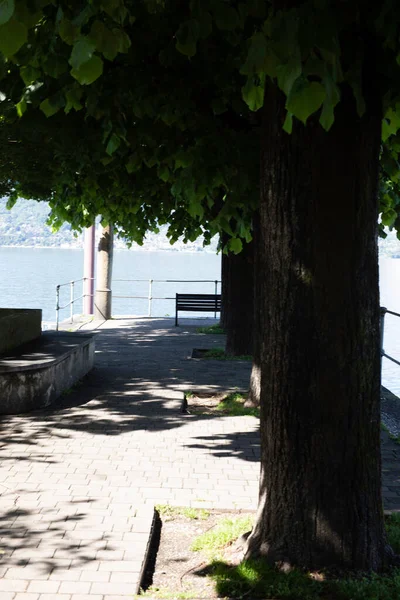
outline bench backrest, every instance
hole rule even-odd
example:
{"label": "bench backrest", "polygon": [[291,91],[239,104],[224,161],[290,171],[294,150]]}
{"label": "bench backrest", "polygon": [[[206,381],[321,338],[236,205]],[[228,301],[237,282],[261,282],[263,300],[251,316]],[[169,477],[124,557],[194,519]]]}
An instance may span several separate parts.
{"label": "bench backrest", "polygon": [[221,307],[221,294],[180,294],[176,293],[176,306],[177,310],[194,310],[212,311],[216,310],[220,311]]}

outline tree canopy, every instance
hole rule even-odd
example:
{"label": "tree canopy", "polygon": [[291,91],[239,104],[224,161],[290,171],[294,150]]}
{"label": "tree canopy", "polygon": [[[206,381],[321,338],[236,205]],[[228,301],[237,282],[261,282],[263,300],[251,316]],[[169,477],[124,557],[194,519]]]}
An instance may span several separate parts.
{"label": "tree canopy", "polygon": [[[51,201],[53,225],[68,220],[75,227],[87,226],[99,213],[126,237],[140,242],[146,231],[168,221],[172,240],[183,234],[191,240],[202,232],[226,231],[232,238],[231,249],[241,250],[240,238],[250,240],[251,216],[258,202],[259,138],[259,112],[268,80],[276,80],[286,97],[287,114],[284,129],[290,133],[294,118],[306,123],[311,114],[317,113],[321,126],[328,130],[332,125],[343,82],[350,82],[360,115],[365,111],[361,82],[362,40],[346,37],[347,25],[357,19],[364,21],[374,40],[374,59],[379,65],[379,86],[386,103],[383,130],[381,205],[383,225],[399,226],[398,159],[397,73],[396,10],[390,1],[367,13],[361,3],[305,2],[296,7],[272,10],[272,4],[259,0],[237,2],[221,0],[181,3],[160,0],[88,2],[84,3],[4,0],[0,4],[0,45],[1,137],[20,135],[20,144],[14,144],[13,150],[32,157],[32,169],[25,170],[25,179],[16,173],[10,196],[46,197]],[[50,190],[36,179],[39,190],[28,184],[28,174],[33,182],[40,162]],[[6,160],[3,172],[13,175]]]}

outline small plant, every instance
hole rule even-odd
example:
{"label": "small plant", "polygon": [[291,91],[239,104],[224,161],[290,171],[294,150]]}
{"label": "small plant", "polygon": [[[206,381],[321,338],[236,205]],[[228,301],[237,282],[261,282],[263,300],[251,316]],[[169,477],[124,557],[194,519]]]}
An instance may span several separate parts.
{"label": "small plant", "polygon": [[188,591],[176,592],[178,591],[172,591],[166,588],[160,588],[156,586],[151,586],[145,591],[141,591],[140,595],[135,595],[135,600],[139,600],[142,598],[158,599],[167,600],[189,600],[195,598],[194,592]]}
{"label": "small plant", "polygon": [[252,356],[248,355],[243,355],[237,356],[227,355],[224,349],[225,348],[218,347],[207,350],[203,357],[204,359],[225,360],[239,360],[252,361]]}
{"label": "small plant", "polygon": [[181,507],[177,507],[169,505],[156,505],[155,508],[161,517],[167,520],[172,520],[178,517],[182,516],[190,520],[206,520],[210,515],[209,511],[202,508]]}
{"label": "small plant", "polygon": [[232,393],[227,396],[217,405],[216,410],[219,411],[225,415],[232,416],[247,416],[245,415],[253,416],[259,418],[260,412],[258,408],[248,407],[244,406],[245,399],[242,394],[238,393]]}
{"label": "small plant", "polygon": [[199,327],[196,329],[196,333],[205,334],[225,334],[225,330],[222,328],[220,324],[214,324],[216,325],[209,326],[205,326]]}
{"label": "small plant", "polygon": [[233,392],[224,397],[219,402],[218,398],[208,397],[204,397],[203,402],[201,397],[196,399],[194,392],[185,393],[186,403],[185,408],[190,414],[199,415],[230,416],[234,417],[247,416],[251,416],[259,418],[260,414],[259,409],[255,407],[249,407],[245,406],[246,397],[241,392]]}
{"label": "small plant", "polygon": [[395,443],[400,444],[400,436],[397,436],[389,432],[389,438],[395,442]]}
{"label": "small plant", "polygon": [[245,515],[236,519],[226,518],[221,521],[216,528],[206,532],[195,539],[191,547],[192,551],[200,551],[205,553],[210,560],[216,560],[222,557],[222,552],[224,548],[245,533],[252,529],[253,520],[253,516],[249,515]]}
{"label": "small plant", "polygon": [[[296,568],[285,573],[261,560],[246,560],[235,566],[229,565],[222,560],[221,553],[217,553],[218,547],[213,543],[199,539],[198,545],[206,551],[209,545],[214,552],[210,567],[210,576],[214,581],[219,596],[235,598],[249,597],[256,598],[273,598],[277,600],[400,600],[400,569],[396,568],[386,575],[373,574],[357,577],[348,577],[341,579],[334,579],[323,573],[309,573]],[[386,517],[386,527],[388,540],[396,554],[400,549],[400,514],[392,514]]]}
{"label": "small plant", "polygon": [[393,513],[386,516],[385,521],[386,530],[389,544],[391,545],[395,553],[398,554],[400,553],[400,513]]}

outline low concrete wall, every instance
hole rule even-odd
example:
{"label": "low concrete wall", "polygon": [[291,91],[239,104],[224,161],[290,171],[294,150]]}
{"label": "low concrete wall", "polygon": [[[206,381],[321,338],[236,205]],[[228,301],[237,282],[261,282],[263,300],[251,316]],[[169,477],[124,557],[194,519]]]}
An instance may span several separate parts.
{"label": "low concrete wall", "polygon": [[32,341],[41,335],[42,310],[38,309],[26,309],[0,308],[0,355],[12,349]]}
{"label": "low concrete wall", "polygon": [[10,354],[0,358],[0,414],[17,414],[48,406],[66,390],[70,388],[93,368],[95,344],[93,336],[81,333],[61,333],[45,332],[37,342],[32,343],[26,351],[20,354]]}

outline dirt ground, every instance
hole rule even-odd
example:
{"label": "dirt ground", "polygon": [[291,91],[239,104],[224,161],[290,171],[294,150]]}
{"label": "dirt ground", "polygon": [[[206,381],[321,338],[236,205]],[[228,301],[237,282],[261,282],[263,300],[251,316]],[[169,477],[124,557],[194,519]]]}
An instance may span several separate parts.
{"label": "dirt ground", "polygon": [[[224,410],[216,410],[217,406],[228,396],[230,392],[216,393],[211,396],[209,392],[203,393],[195,392],[186,398],[184,409],[185,414],[217,415],[224,416]],[[240,392],[244,400],[246,399],[247,395],[246,393]]]}
{"label": "dirt ground", "polygon": [[185,412],[188,414],[215,414],[215,409],[220,403],[227,395],[227,393],[218,393],[211,395],[208,393],[200,394],[202,393],[195,393],[186,398]]}
{"label": "dirt ground", "polygon": [[[213,529],[222,518],[233,517],[251,513],[236,511],[231,512],[212,510],[205,519],[194,519],[181,514],[169,516],[162,515],[153,539],[153,545],[144,581],[145,597],[150,598],[167,598],[168,600],[188,598],[203,599],[215,599],[219,597],[210,578],[206,577],[208,570],[209,561],[203,553],[191,550],[191,546],[195,538],[204,533]],[[242,557],[242,548],[240,544],[234,544],[224,550],[224,560],[234,563],[239,562]]]}

